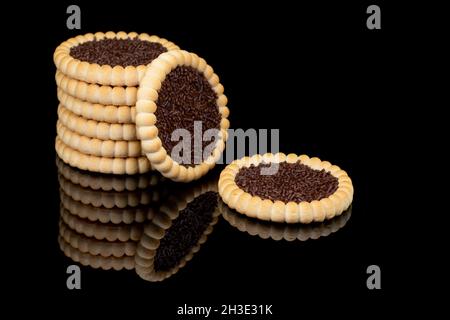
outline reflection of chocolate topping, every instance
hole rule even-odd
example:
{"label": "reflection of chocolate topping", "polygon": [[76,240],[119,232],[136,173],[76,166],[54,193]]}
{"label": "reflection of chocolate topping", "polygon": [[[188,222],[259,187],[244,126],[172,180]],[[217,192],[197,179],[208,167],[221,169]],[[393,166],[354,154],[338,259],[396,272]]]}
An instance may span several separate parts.
{"label": "reflection of chocolate topping", "polygon": [[167,231],[165,235],[161,240],[160,245],[155,253],[154,266],[155,271],[164,271],[169,270],[174,267],[180,262],[182,258],[188,254],[190,249],[197,244],[202,235],[211,222],[214,211],[217,205],[218,198],[216,192],[209,191],[199,196],[189,203],[186,208],[180,212],[178,218],[173,221],[172,225]]}
{"label": "reflection of chocolate topping", "polygon": [[269,199],[273,201],[279,200],[286,203],[291,201],[296,202],[319,200],[328,197],[336,191],[338,187],[338,179],[328,172],[324,170],[316,170],[299,162],[293,163],[281,162],[279,166],[277,173],[270,175],[261,175],[261,168],[270,166],[266,164],[261,164],[257,166],[244,167],[240,169],[235,178],[235,181],[239,188],[247,192],[253,196],[258,196],[263,199]]}
{"label": "reflection of chocolate topping", "polygon": [[107,39],[88,41],[73,47],[70,50],[70,54],[73,58],[90,63],[95,63],[100,65],[119,66],[132,66],[147,65],[161,54],[167,51],[165,47],[159,43],[142,40],[136,38],[132,39],[114,39]]}
{"label": "reflection of chocolate topping", "polygon": [[191,153],[190,163],[183,165],[192,166],[203,162],[202,155],[206,147],[213,142],[207,141],[198,142],[198,146],[203,148],[194,153],[194,121],[201,121],[202,130],[201,135],[207,130],[212,128],[219,129],[221,118],[217,104],[217,95],[203,74],[191,67],[179,66],[170,72],[166,77],[158,93],[157,108],[155,115],[157,119],[156,127],[157,126],[162,145],[170,156],[173,147],[182,141],[183,137],[178,141],[171,141],[172,133],[177,129],[185,129],[189,131],[191,135],[190,147]]}

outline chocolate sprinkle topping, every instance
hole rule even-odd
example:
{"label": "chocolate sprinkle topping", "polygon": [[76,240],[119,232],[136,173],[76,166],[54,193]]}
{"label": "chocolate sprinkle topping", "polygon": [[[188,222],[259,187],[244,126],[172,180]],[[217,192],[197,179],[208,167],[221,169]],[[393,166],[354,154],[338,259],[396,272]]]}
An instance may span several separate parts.
{"label": "chocolate sprinkle topping", "polygon": [[157,250],[155,255],[154,266],[155,271],[164,271],[169,270],[177,265],[183,257],[187,255],[192,247],[196,245],[206,229],[212,221],[212,215],[217,205],[218,197],[218,193],[210,191],[199,196],[189,203],[186,208],[181,211],[178,217],[173,222],[171,227],[167,230],[166,234],[161,240],[160,245]]}
{"label": "chocolate sprinkle topping", "polygon": [[304,201],[309,202],[326,198],[333,194],[338,189],[338,179],[328,172],[324,170],[316,170],[299,162],[293,163],[281,162],[277,173],[273,175],[260,175],[261,168],[269,166],[268,164],[252,165],[249,167],[244,167],[240,169],[235,178],[236,184],[243,190],[249,193],[253,196],[258,196],[263,199],[269,199],[273,201],[279,200],[285,203],[292,201],[298,203]]}
{"label": "chocolate sprinkle topping", "polygon": [[158,93],[157,108],[155,114],[157,121],[156,125],[159,131],[159,136],[166,151],[170,155],[174,146],[181,142],[182,138],[178,141],[171,140],[173,130],[182,128],[189,131],[191,135],[190,147],[191,153],[191,158],[189,163],[182,163],[186,166],[193,166],[203,162],[203,150],[213,142],[209,141],[198,141],[196,146],[194,143],[194,121],[201,121],[202,136],[206,130],[213,128],[219,129],[221,118],[217,104],[217,95],[203,74],[191,67],[179,66],[170,72],[166,77]]}
{"label": "chocolate sprinkle topping", "polygon": [[106,39],[89,41],[78,45],[70,49],[70,54],[73,58],[90,63],[95,63],[100,65],[119,66],[132,66],[147,65],[161,54],[167,51],[165,47],[159,43],[141,40],[136,38],[130,39],[114,39]]}

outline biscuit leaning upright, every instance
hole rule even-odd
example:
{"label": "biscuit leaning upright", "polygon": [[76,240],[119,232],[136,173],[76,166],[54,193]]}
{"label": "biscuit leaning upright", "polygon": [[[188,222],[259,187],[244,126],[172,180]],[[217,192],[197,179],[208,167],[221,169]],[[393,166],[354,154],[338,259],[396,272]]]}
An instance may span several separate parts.
{"label": "biscuit leaning upright", "polygon": [[[150,64],[139,86],[136,107],[136,124],[138,136],[141,141],[142,150],[150,161],[153,168],[174,181],[187,182],[198,179],[209,171],[213,167],[223,152],[227,138],[227,129],[229,128],[227,98],[223,93],[224,87],[219,83],[219,78],[205,60],[192,53],[181,50],[174,50],[162,54]],[[201,137],[197,136],[200,130]]]}

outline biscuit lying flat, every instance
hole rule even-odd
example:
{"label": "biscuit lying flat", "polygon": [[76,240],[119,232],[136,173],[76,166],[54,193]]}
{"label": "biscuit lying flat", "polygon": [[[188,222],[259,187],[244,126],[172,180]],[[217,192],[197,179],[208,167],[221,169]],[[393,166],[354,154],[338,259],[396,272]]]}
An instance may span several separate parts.
{"label": "biscuit lying flat", "polygon": [[299,156],[292,154],[286,155],[280,153],[253,156],[234,161],[222,171],[219,181],[219,192],[224,202],[231,208],[250,217],[269,221],[293,223],[299,223],[321,222],[326,219],[330,219],[343,213],[351,204],[353,197],[353,184],[346,172],[326,161],[304,155]]}
{"label": "biscuit lying flat", "polygon": [[138,34],[134,32],[129,33],[121,32],[116,33],[112,32],[98,32],[94,34],[89,33],[72,38],[62,43],[56,49],[54,53],[54,62],[57,68],[68,77],[88,83],[112,86],[137,86],[146,69],[148,64],[162,53],[180,48],[168,40],[146,34]]}
{"label": "biscuit lying flat", "polygon": [[65,92],[70,95],[81,100],[96,104],[97,103],[105,105],[122,105],[133,106],[136,102],[137,87],[121,87],[100,85],[88,83],[80,80],[73,79],[63,74],[61,71],[57,70],[55,76],[55,80],[58,87]]}
{"label": "biscuit lying flat", "polygon": [[[137,134],[141,141],[143,151],[147,156],[153,167],[164,176],[175,181],[186,182],[198,179],[209,171],[214,166],[224,149],[227,136],[229,110],[226,105],[227,99],[223,93],[224,89],[212,68],[206,64],[205,60],[189,52],[178,50],[174,50],[162,54],[150,64],[140,84],[136,107],[136,120]],[[206,134],[212,134],[207,139]],[[174,135],[179,138],[174,140]]]}
{"label": "biscuit lying flat", "polygon": [[102,122],[106,122],[112,124],[135,124],[135,106],[118,106],[97,104],[93,104],[76,98],[64,92],[61,88],[57,88],[57,96],[60,104],[73,113],[86,119],[94,120]]}
{"label": "biscuit lying flat", "polygon": [[136,132],[136,128],[134,124],[125,124],[101,122],[84,118],[75,114],[60,104],[58,107],[58,116],[61,123],[70,130],[80,135],[101,140],[121,140],[130,141],[137,140]]}
{"label": "biscuit lying flat", "polygon": [[84,154],[68,146],[57,137],[55,138],[55,149],[59,157],[66,163],[74,167],[84,170],[103,173],[122,174],[131,174],[144,173],[150,171],[151,169],[150,163],[146,157],[124,158],[114,158],[100,157]]}
{"label": "biscuit lying flat", "polygon": [[136,140],[135,141],[113,140],[102,140],[81,135],[65,127],[59,119],[57,122],[57,134],[61,141],[68,146],[84,154],[100,157],[117,158],[132,158],[142,156],[140,141]]}

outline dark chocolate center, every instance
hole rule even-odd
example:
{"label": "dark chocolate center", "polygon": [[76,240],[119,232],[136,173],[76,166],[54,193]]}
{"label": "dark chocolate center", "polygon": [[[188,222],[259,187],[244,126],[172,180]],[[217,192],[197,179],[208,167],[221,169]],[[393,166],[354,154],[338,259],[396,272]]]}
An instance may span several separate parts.
{"label": "dark chocolate center", "polygon": [[[177,152],[177,157],[187,159],[181,163],[186,166],[192,166],[202,163],[210,154],[203,156],[206,147],[215,143],[216,137],[209,141],[201,138],[206,130],[214,128],[217,134],[220,127],[221,116],[218,109],[217,102],[217,95],[203,74],[191,67],[179,66],[170,72],[166,77],[158,93],[156,116],[159,136],[166,151],[170,156],[174,146],[178,145]],[[182,135],[172,141],[172,133],[177,129],[186,129],[190,134],[190,138],[188,142]],[[200,132],[200,135],[194,135],[194,122],[196,122],[196,132]],[[190,157],[183,152],[178,152],[181,151],[190,151]]]}
{"label": "dark chocolate center", "polygon": [[277,172],[272,175],[261,175],[261,168],[269,166],[268,164],[261,164],[257,166],[244,167],[240,169],[235,178],[236,184],[243,190],[249,193],[253,196],[258,196],[263,199],[269,199],[273,201],[279,200],[286,203],[291,201],[296,202],[319,200],[328,197],[336,191],[338,187],[338,179],[328,172],[324,170],[316,170],[299,162],[293,163],[281,162]]}
{"label": "dark chocolate center", "polygon": [[210,191],[199,196],[189,203],[185,209],[180,212],[178,217],[173,221],[172,225],[167,231],[165,235],[161,240],[160,245],[157,250],[155,255],[154,266],[155,271],[164,271],[169,270],[178,265],[182,258],[186,256],[191,248],[196,245],[206,229],[210,224],[212,220],[212,215],[217,205],[217,193]]}
{"label": "dark chocolate center", "polygon": [[167,51],[165,47],[159,43],[141,40],[136,38],[132,39],[117,39],[106,39],[89,41],[70,48],[70,54],[73,58],[90,63],[95,63],[100,65],[119,66],[132,66],[147,65],[161,54]]}

